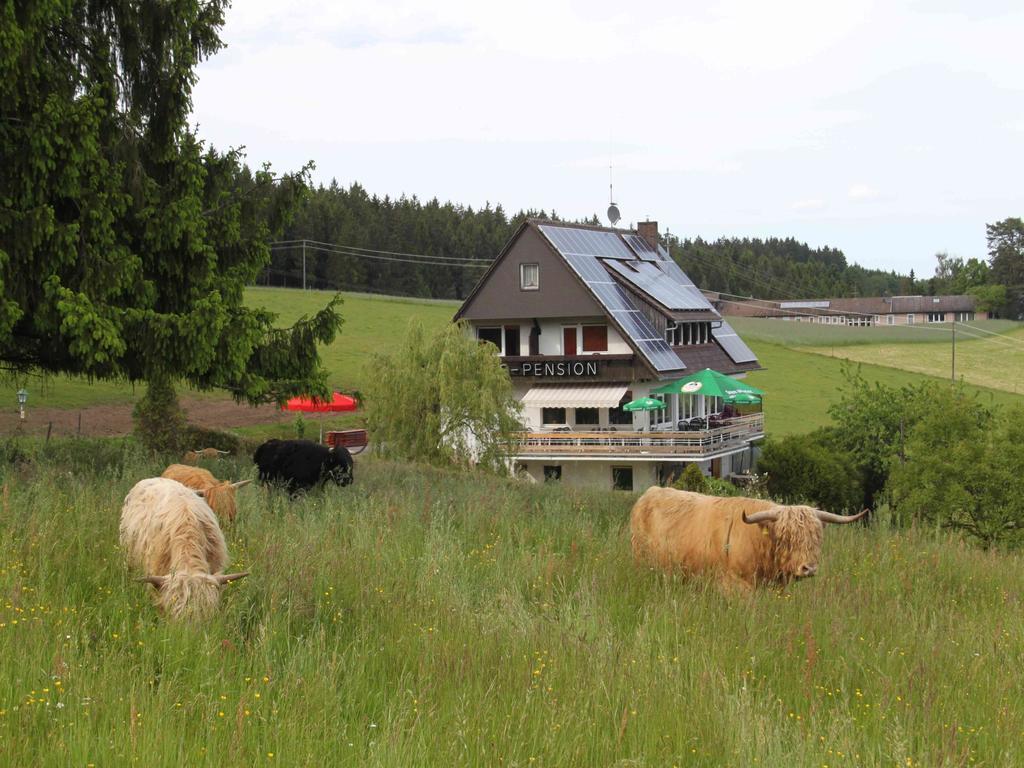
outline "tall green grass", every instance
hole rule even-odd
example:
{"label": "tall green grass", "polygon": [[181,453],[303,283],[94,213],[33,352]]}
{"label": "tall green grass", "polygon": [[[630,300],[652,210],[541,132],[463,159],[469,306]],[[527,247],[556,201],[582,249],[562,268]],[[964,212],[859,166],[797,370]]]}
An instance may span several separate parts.
{"label": "tall green grass", "polygon": [[[225,590],[221,614],[202,627],[173,626],[160,619],[123,564],[116,540],[120,503],[134,481],[163,469],[157,462],[123,453],[100,474],[45,460],[5,470],[0,537],[0,751],[3,765],[171,765],[840,766],[1024,765],[1024,611],[1024,563],[1020,555],[983,552],[926,531],[903,533],[852,526],[827,531],[820,576],[785,590],[764,589],[748,597],[724,597],[712,582],[664,575],[632,565],[626,525],[633,495],[579,491],[360,459],[354,485],[293,501],[252,487],[241,490],[240,517],[226,532],[235,565],[253,574]],[[220,476],[241,477],[252,469],[243,461],[210,464]]]}

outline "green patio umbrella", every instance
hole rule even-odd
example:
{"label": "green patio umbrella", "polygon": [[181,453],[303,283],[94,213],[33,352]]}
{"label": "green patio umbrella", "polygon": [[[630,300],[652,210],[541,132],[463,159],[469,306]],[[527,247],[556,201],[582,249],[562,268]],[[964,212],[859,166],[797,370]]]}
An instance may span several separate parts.
{"label": "green patio umbrella", "polygon": [[653,390],[651,394],[679,394],[692,395],[699,394],[709,397],[716,397],[726,399],[740,395],[755,396],[759,398],[764,395],[763,391],[711,369],[705,369]]}
{"label": "green patio umbrella", "polygon": [[628,411],[646,411],[660,409],[666,406],[662,400],[650,397],[642,397],[627,403],[622,406],[623,410]]}
{"label": "green patio umbrella", "polygon": [[723,400],[727,403],[737,405],[754,405],[761,404],[762,400],[760,396],[744,393],[736,393],[736,394],[728,396]]}
{"label": "green patio umbrella", "polygon": [[[666,404],[661,400],[650,397],[642,397],[624,404],[622,407],[624,411],[648,411],[664,408]],[[649,430],[651,427],[650,416],[648,414],[647,424]]]}

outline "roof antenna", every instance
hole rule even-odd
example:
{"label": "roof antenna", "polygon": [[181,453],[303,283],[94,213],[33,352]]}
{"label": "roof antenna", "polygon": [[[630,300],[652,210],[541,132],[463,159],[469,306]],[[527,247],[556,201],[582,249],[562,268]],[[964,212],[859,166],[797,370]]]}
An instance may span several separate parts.
{"label": "roof antenna", "polygon": [[607,213],[608,218],[613,228],[621,218],[620,212],[618,207],[614,201],[612,177],[612,165],[609,163],[609,196],[610,204]]}

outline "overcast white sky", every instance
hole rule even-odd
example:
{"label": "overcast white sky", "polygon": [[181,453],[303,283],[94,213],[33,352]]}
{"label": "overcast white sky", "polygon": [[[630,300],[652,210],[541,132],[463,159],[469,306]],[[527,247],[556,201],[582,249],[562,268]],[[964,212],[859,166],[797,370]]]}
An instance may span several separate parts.
{"label": "overcast white sky", "polygon": [[490,200],[512,212],[532,206],[576,218],[607,210],[609,163],[614,166],[615,197],[626,225],[650,217],[679,236],[793,236],[814,245],[832,245],[861,265],[931,276],[936,251],[985,257],[985,223],[1024,214],[1024,8],[1019,0],[887,2],[625,2],[544,0],[497,4],[468,0],[349,2],[345,0],[236,0],[222,33],[228,48],[200,66],[193,111],[202,136],[219,147],[246,145],[250,162],[290,171],[314,159],[317,182],[360,183],[377,195],[435,197],[477,207]]}

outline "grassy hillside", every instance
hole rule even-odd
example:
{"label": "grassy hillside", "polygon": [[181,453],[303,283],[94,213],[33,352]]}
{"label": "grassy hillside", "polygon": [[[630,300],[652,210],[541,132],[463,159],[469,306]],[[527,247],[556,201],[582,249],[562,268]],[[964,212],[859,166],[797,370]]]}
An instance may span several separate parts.
{"label": "grassy hillside", "polygon": [[[945,379],[948,375],[948,331],[828,327],[798,323],[740,318],[733,323],[755,351],[767,370],[751,375],[751,382],[767,391],[766,410],[769,433],[778,434],[807,431],[828,422],[827,407],[839,397],[842,358],[864,362],[863,373],[870,380],[896,385],[921,381],[923,373]],[[342,312],[346,322],[336,342],[322,350],[323,360],[332,373],[330,381],[337,389],[364,389],[373,376],[369,362],[374,352],[388,349],[404,332],[411,320],[419,320],[429,327],[438,327],[450,321],[457,303],[346,294]],[[1002,403],[1023,402],[1014,389],[1018,380],[1024,380],[1024,360],[1016,348],[985,341],[958,342],[960,370],[982,398]],[[30,382],[30,407],[79,408],[98,403],[131,402],[140,394],[126,385],[55,379],[42,388]],[[265,307],[278,314],[283,326],[322,307],[332,295],[326,292],[255,288],[246,293],[248,303]],[[1003,332],[1019,326],[1001,321],[985,321],[980,325]],[[252,427],[253,432],[270,435],[280,432],[280,425]],[[203,393],[199,397],[227,399],[223,393]],[[902,333],[899,343],[891,343],[890,333]],[[864,340],[889,338],[886,344]],[[1024,340],[1024,330],[1015,332]],[[348,424],[350,417],[337,422]]]}
{"label": "grassy hillside", "polygon": [[[830,347],[889,344],[932,344],[950,346],[951,330],[948,323],[936,324],[916,324],[912,326],[898,326],[854,327],[825,325],[769,319],[728,317],[728,321],[744,339],[779,344],[796,347]],[[970,323],[971,328],[957,327],[958,342],[965,341],[971,336],[986,336],[985,332],[1015,335],[1024,341],[1024,327],[1021,323],[1007,320],[983,320]]]}
{"label": "grassy hillside", "polygon": [[[488,765],[523,766],[1007,766],[1024,764],[1021,649],[1024,645],[1024,562],[1020,556],[981,552],[925,533],[899,534],[856,526],[827,531],[820,576],[782,591],[764,589],[749,597],[725,597],[709,582],[663,576],[631,564],[626,522],[633,495],[574,491],[366,461],[357,463],[356,485],[297,501],[245,488],[239,520],[227,533],[235,564],[253,575],[227,588],[220,615],[200,628],[175,627],[159,619],[117,551],[118,508],[128,487],[161,467],[130,457],[92,477],[71,472],[70,463],[5,470],[0,537],[0,754],[5,765],[418,766]],[[234,477],[250,468],[219,464],[220,473]]]}
{"label": "grassy hillside", "polygon": [[[1014,334],[1005,338],[958,340],[956,344],[956,378],[974,385],[1016,394],[1024,394],[1024,335]],[[952,348],[948,338],[945,344],[885,344],[803,348],[809,351],[835,358],[864,362],[947,379],[952,373]]]}
{"label": "grassy hillside", "polygon": [[[845,382],[842,372],[844,359],[806,351],[799,351],[775,344],[754,341],[751,345],[765,370],[749,374],[747,381],[767,392],[764,404],[767,434],[778,436],[809,431],[829,424],[828,407],[839,400],[841,388]],[[866,380],[894,387],[917,383],[932,378],[908,371],[865,363],[859,369]],[[967,384],[966,389],[976,394],[983,402],[1007,405],[1023,405],[1024,397],[1011,393]],[[931,345],[905,345],[902,349],[908,354]],[[849,347],[850,350],[874,349],[870,347]]]}
{"label": "grassy hillside", "polygon": [[[363,389],[372,372],[366,367],[371,353],[388,348],[396,337],[403,333],[411,320],[417,319],[429,326],[439,325],[450,321],[459,304],[454,302],[416,300],[355,294],[343,294],[345,302],[341,310],[345,321],[341,334],[333,345],[321,349],[325,364],[332,373],[331,384],[340,389]],[[135,401],[143,392],[125,383],[91,382],[80,379],[57,377],[44,381],[29,381],[30,407],[82,408],[91,405]],[[301,316],[312,314],[327,304],[333,293],[284,289],[252,288],[246,291],[246,302],[254,306],[262,306],[278,314],[280,326],[290,325]],[[201,397],[228,399],[222,392],[192,393]]]}

